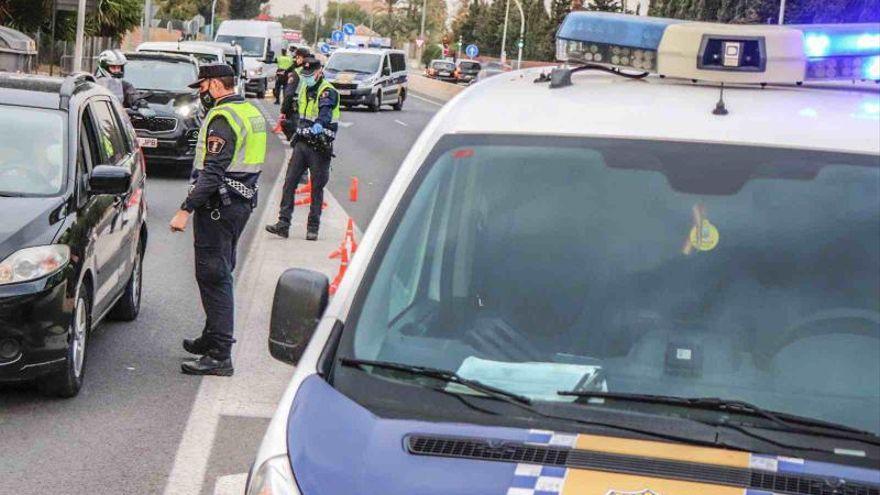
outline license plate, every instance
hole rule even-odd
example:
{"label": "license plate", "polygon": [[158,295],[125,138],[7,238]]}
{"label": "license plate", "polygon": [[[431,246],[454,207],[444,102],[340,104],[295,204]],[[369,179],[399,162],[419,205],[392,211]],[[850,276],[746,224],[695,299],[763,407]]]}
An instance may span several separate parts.
{"label": "license plate", "polygon": [[348,96],[352,93],[351,92],[350,90],[343,90],[341,89],[336,91],[343,96]]}
{"label": "license plate", "polygon": [[140,146],[144,148],[158,148],[158,140],[155,138],[146,138],[138,137],[138,141]]}

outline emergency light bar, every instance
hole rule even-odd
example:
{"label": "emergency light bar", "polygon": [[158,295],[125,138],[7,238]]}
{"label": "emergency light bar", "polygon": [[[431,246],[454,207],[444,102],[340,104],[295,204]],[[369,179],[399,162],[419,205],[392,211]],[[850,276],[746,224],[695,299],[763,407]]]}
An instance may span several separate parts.
{"label": "emergency light bar", "polygon": [[597,12],[573,12],[567,16],[557,32],[557,59],[569,63],[593,63],[654,73],[670,77],[728,83],[798,83],[807,80],[880,80],[880,23],[826,25],[730,25]]}

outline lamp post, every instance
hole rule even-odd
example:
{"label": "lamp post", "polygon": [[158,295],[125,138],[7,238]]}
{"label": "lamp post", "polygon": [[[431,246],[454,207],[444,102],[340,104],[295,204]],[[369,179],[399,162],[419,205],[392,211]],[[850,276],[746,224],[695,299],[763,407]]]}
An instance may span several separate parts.
{"label": "lamp post", "polygon": [[152,4],[151,0],[145,0],[144,15],[145,24],[142,35],[143,41],[150,41],[150,36],[152,16]]}
{"label": "lamp post", "polygon": [[73,72],[78,72],[82,70],[83,45],[84,37],[84,27],[86,12],[86,0],[79,0],[78,7],[76,25],[76,33],[74,54],[73,67]]}
{"label": "lamp post", "polygon": [[217,0],[213,0],[212,2],[211,13],[211,21],[209,35],[211,41],[212,39],[213,42],[214,36],[215,14]]}
{"label": "lamp post", "polygon": [[778,20],[778,24],[780,24],[780,25],[784,24],[784,20],[786,4],[786,0],[780,0],[780,7]]}
{"label": "lamp post", "polygon": [[321,0],[315,0],[315,16],[316,18],[315,23],[315,27],[314,46],[317,51],[318,46],[317,45],[318,41],[319,21],[319,6],[320,8],[319,1]]}
{"label": "lamp post", "polygon": [[425,43],[424,34],[425,30],[425,26],[427,5],[427,0],[423,0],[423,7],[422,9],[420,33],[421,45],[419,48],[419,55],[418,59],[420,63],[422,59]]}
{"label": "lamp post", "polygon": [[[506,63],[506,41],[508,21],[510,0],[507,0],[505,14],[505,18],[502,38],[501,59],[502,64]],[[521,20],[520,41],[523,41],[525,18],[522,6],[519,0],[514,0],[520,13]],[[518,42],[518,54],[517,69],[520,69],[522,54],[522,48]]]}

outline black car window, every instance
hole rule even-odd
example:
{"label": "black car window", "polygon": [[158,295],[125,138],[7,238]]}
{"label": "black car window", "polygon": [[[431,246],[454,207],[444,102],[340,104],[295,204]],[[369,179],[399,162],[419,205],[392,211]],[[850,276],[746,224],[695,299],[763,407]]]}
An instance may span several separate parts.
{"label": "black car window", "polygon": [[102,155],[104,159],[101,163],[116,165],[124,158],[128,151],[125,143],[125,139],[115,115],[108,102],[104,101],[93,102],[90,106],[94,113]]}
{"label": "black car window", "polygon": [[390,56],[391,60],[392,72],[406,72],[406,63],[404,55],[399,53],[392,53]]}
{"label": "black car window", "polygon": [[85,200],[89,176],[94,165],[100,163],[102,159],[99,150],[96,130],[90,113],[86,110],[83,110],[79,126],[79,137],[77,155],[77,175],[76,179],[77,197],[80,198],[80,205]]}

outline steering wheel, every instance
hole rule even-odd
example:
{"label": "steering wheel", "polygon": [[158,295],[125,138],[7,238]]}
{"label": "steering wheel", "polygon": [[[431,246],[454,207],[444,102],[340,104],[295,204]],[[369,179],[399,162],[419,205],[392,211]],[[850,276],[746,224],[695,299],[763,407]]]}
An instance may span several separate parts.
{"label": "steering wheel", "polygon": [[872,310],[849,308],[837,308],[818,312],[789,326],[782,331],[775,335],[756,352],[756,360],[759,364],[771,362],[781,350],[795,342],[807,338],[832,334],[848,334],[880,339],[880,312]]}

